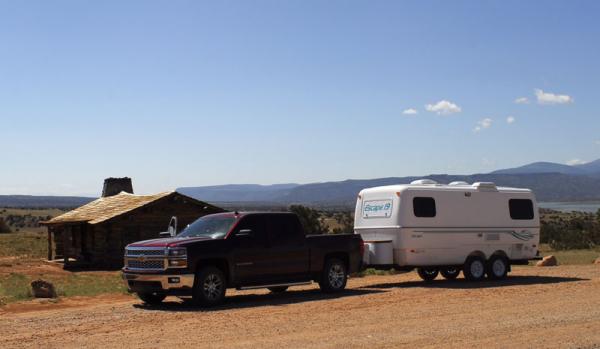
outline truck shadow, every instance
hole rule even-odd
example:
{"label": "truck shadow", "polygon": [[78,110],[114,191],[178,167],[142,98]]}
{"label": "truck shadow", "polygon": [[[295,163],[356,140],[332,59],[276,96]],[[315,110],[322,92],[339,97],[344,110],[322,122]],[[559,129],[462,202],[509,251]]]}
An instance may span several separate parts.
{"label": "truck shadow", "polygon": [[383,283],[363,286],[359,289],[378,289],[401,288],[421,287],[430,288],[461,289],[471,289],[498,288],[512,286],[519,286],[564,283],[565,282],[590,281],[589,279],[570,277],[536,276],[509,276],[503,280],[485,280],[478,282],[474,282],[468,281],[462,278],[454,280],[445,280],[441,279],[428,282],[422,281],[409,281],[394,283]]}
{"label": "truck shadow", "polygon": [[370,294],[383,293],[383,290],[353,289],[347,289],[340,293],[334,294],[329,294],[323,293],[318,289],[312,290],[292,290],[277,294],[270,293],[266,294],[253,294],[227,295],[224,304],[215,307],[207,308],[196,306],[187,301],[166,301],[158,305],[134,304],[133,307],[140,309],[176,312],[218,311],[233,309],[238,309],[254,307],[284,305],[294,304],[306,302],[327,300],[358,296]]}

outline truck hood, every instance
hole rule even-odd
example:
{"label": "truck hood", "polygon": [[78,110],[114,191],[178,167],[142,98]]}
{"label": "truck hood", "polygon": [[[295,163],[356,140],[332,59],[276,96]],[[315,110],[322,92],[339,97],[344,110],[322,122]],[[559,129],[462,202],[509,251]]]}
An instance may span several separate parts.
{"label": "truck hood", "polygon": [[127,245],[133,247],[168,247],[183,246],[189,243],[194,242],[206,240],[214,240],[208,237],[186,237],[182,238],[174,237],[169,238],[163,238],[147,240],[137,242]]}

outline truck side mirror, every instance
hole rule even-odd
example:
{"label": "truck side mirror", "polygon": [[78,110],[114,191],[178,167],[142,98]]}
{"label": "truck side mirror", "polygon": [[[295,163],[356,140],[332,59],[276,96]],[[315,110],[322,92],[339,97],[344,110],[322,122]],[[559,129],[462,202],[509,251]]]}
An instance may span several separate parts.
{"label": "truck side mirror", "polygon": [[171,233],[168,231],[164,232],[160,232],[159,235],[159,236],[164,238],[168,237],[171,237]]}

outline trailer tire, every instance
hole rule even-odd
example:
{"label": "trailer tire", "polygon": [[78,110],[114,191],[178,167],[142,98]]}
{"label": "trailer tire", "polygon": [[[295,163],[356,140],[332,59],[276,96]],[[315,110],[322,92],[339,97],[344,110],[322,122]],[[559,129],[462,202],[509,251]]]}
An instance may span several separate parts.
{"label": "trailer tire", "polygon": [[325,261],[325,264],[319,281],[319,285],[322,292],[327,293],[335,293],[344,290],[347,282],[347,269],[345,263],[341,260],[337,258],[330,258]]}
{"label": "trailer tire", "polygon": [[147,292],[149,293],[142,292],[138,292],[137,294],[138,296],[145,304],[150,305],[157,305],[161,303],[166,297],[166,295],[167,294]]}
{"label": "trailer tire", "polygon": [[274,287],[269,287],[268,290],[272,293],[276,293],[274,294],[281,293],[285,292],[288,288],[288,286],[276,286]]}
{"label": "trailer tire", "polygon": [[508,273],[509,265],[508,261],[504,256],[500,255],[494,255],[488,260],[486,272],[488,277],[493,280],[497,280],[504,279]]}
{"label": "trailer tire", "polygon": [[444,267],[446,268],[442,268],[440,272],[443,277],[448,280],[452,280],[456,279],[459,275],[461,270],[457,267]]}
{"label": "trailer tire", "polygon": [[470,281],[480,281],[484,279],[486,272],[486,264],[484,259],[478,256],[472,256],[468,257],[463,267],[463,273],[466,279]]}
{"label": "trailer tire", "polygon": [[226,287],[226,281],[224,273],[219,268],[212,266],[208,266],[201,269],[196,273],[193,290],[193,301],[195,304],[207,307],[213,306],[222,303],[225,297]]}
{"label": "trailer tire", "polygon": [[439,273],[439,269],[435,268],[418,268],[417,271],[418,275],[425,281],[431,281],[435,279],[438,275]]}

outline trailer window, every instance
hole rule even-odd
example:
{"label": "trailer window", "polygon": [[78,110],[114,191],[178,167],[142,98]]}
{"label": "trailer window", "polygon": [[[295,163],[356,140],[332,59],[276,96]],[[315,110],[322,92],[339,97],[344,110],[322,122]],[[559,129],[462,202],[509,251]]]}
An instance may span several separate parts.
{"label": "trailer window", "polygon": [[515,220],[530,220],[534,218],[534,214],[533,203],[530,199],[509,199],[509,205],[510,217]]}
{"label": "trailer window", "polygon": [[413,209],[415,217],[436,217],[436,209],[435,200],[430,197],[414,197],[413,200]]}

